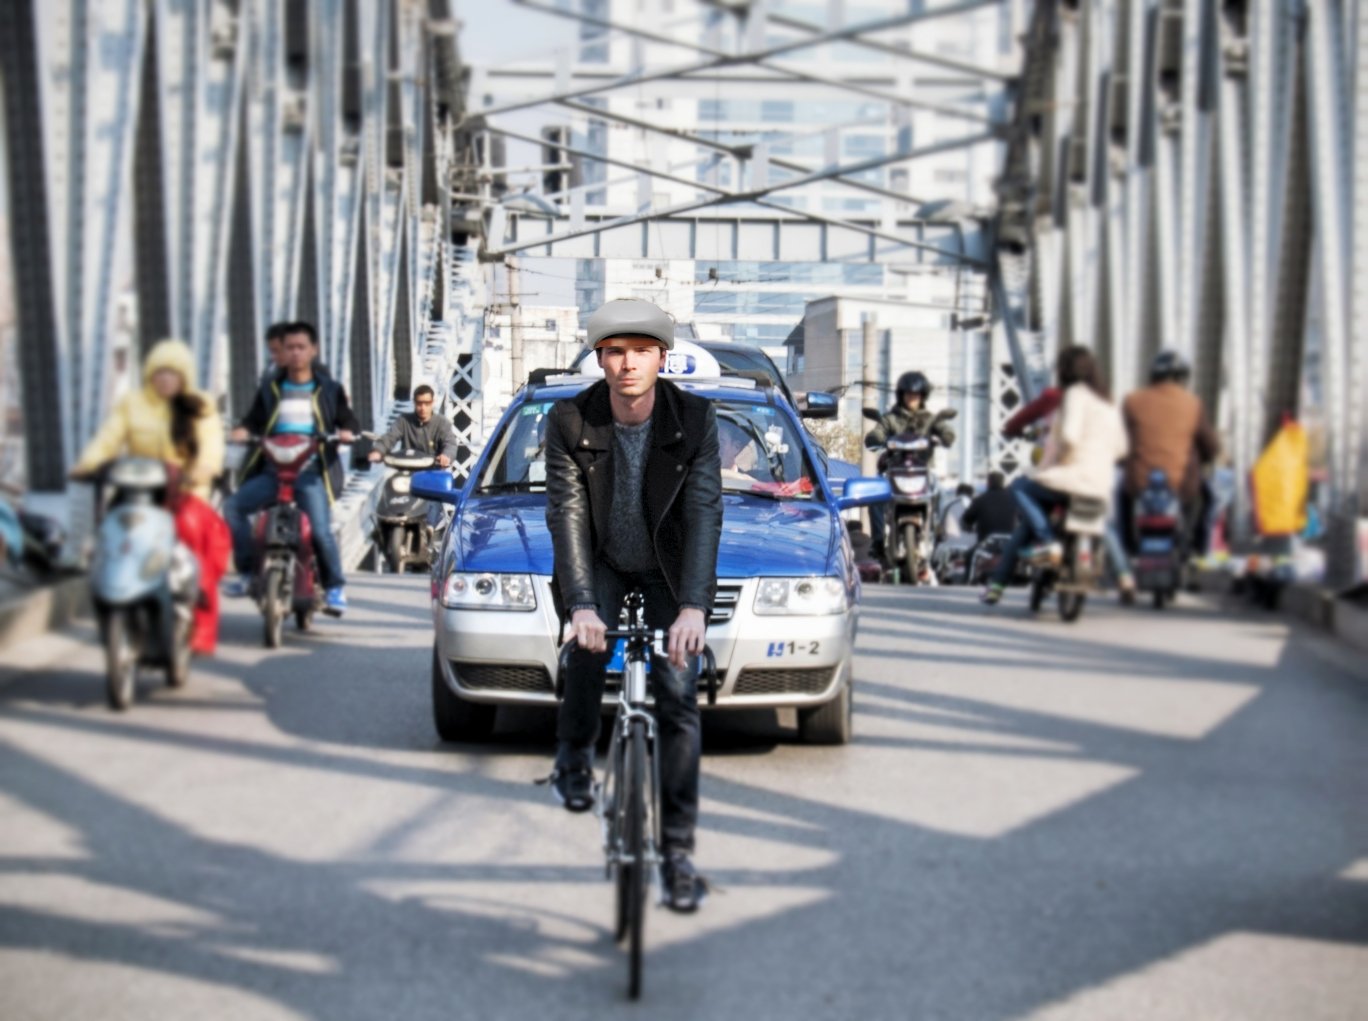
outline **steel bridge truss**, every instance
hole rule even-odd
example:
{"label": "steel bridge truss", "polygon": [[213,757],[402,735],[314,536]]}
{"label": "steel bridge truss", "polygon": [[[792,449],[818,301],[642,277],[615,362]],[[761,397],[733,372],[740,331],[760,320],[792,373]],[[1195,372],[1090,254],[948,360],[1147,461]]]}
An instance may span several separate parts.
{"label": "steel bridge truss", "polygon": [[[1330,567],[1332,580],[1346,585],[1362,574],[1354,554],[1354,522],[1368,513],[1364,406],[1368,393],[1368,204],[1354,192],[1368,165],[1368,81],[1356,71],[1368,51],[1368,13],[1343,0],[1047,0],[1038,5],[1029,31],[1017,120],[1003,181],[998,235],[1004,310],[1040,373],[1059,346],[1078,342],[1096,346],[1119,394],[1142,382],[1150,359],[1161,347],[1175,348],[1193,361],[1196,389],[1220,415],[1235,473],[1238,534],[1248,539],[1251,525],[1244,478],[1285,415],[1308,415],[1322,426],[1334,521]],[[1310,364],[1320,389],[1307,399],[1304,369]]]}
{"label": "steel bridge truss", "polygon": [[9,190],[30,486],[42,492],[62,489],[66,469],[116,397],[110,382],[121,289],[136,292],[136,349],[169,335],[186,339],[196,354],[199,384],[222,397],[231,415],[246,410],[262,368],[264,329],[273,321],[304,318],[318,325],[324,362],[347,386],[365,425],[382,424],[421,376],[432,323],[453,311],[447,293],[455,266],[448,222],[452,125],[463,113],[455,27],[445,0],[18,0],[0,12],[0,70],[3,74]]}

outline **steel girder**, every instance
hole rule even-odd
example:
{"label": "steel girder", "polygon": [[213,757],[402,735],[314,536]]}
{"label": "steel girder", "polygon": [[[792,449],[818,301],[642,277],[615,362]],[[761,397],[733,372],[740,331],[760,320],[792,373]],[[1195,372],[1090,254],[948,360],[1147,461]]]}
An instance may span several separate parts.
{"label": "steel girder", "polygon": [[[1007,164],[1003,217],[1011,217],[1014,183],[1030,200],[1030,302],[1047,353],[1068,340],[1097,346],[1119,394],[1141,383],[1148,357],[1162,347],[1178,349],[1194,362],[1196,389],[1217,406],[1236,480],[1235,534],[1252,535],[1244,477],[1284,414],[1309,413],[1323,422],[1339,541],[1329,563],[1341,582],[1352,576],[1352,521],[1368,503],[1364,490],[1365,308],[1368,304],[1364,213],[1354,203],[1355,170],[1368,154],[1362,77],[1355,73],[1368,33],[1358,6],[1343,0],[1256,0],[1228,5],[1209,0],[1088,0],[1057,6],[1042,0],[1035,13],[1047,26],[1027,35],[1026,68],[1047,51],[1050,73],[1023,77],[1023,104],[1031,113],[1021,145],[1030,153]],[[1302,408],[1307,343],[1319,348],[1323,398],[1315,408]]]}
{"label": "steel girder", "polygon": [[[326,363],[352,390],[364,420],[381,425],[421,373],[420,342],[430,334],[429,310],[461,319],[460,303],[449,300],[438,252],[449,243],[450,128],[463,103],[449,4],[436,0],[17,0],[0,15],[12,214],[30,481],[38,489],[61,489],[66,469],[118,395],[111,373],[120,336],[115,307],[137,307],[136,346],[143,349],[163,335],[182,336],[196,352],[198,383],[222,397],[231,416],[245,411],[261,369],[264,330],[272,320],[315,318]],[[450,380],[433,379],[440,393]]]}

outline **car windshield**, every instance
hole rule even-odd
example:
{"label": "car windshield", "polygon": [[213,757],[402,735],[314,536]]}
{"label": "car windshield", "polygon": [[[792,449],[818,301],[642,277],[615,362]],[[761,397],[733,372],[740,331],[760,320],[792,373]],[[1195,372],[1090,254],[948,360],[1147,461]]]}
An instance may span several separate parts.
{"label": "car windshield", "polygon": [[[722,457],[722,487],[728,492],[744,492],[774,499],[811,499],[816,489],[812,470],[799,435],[789,418],[778,407],[739,402],[716,401],[719,449]],[[476,492],[521,491],[544,492],[546,479],[545,434],[553,401],[531,401],[520,407],[496,439],[494,448]]]}
{"label": "car windshield", "polygon": [[815,491],[814,476],[801,439],[790,418],[777,407],[738,402],[718,401],[716,407],[723,490],[731,492],[745,492],[780,499],[811,499]]}
{"label": "car windshield", "polygon": [[554,401],[530,401],[520,407],[497,438],[496,446],[483,474],[477,491],[486,492],[518,490],[527,491],[544,491],[546,476],[545,453],[545,433]]}

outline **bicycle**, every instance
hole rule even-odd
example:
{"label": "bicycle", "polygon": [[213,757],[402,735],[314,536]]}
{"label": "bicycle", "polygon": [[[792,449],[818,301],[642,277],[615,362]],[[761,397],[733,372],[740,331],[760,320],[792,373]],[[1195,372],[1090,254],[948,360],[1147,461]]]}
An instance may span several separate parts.
{"label": "bicycle", "polygon": [[[628,944],[629,998],[640,998],[646,889],[661,862],[661,836],[659,764],[655,754],[657,731],[655,718],[648,707],[648,665],[651,652],[665,639],[665,631],[648,629],[644,622],[644,596],[636,589],[623,599],[629,625],[605,631],[606,640],[617,643],[624,664],[609,752],[609,760],[594,806],[602,828],[606,878],[615,881],[615,942]],[[704,682],[709,706],[716,704],[717,684],[715,657],[706,645],[701,654],[700,680]],[[573,638],[561,649],[556,684],[556,697],[562,699],[570,654],[578,647]]]}

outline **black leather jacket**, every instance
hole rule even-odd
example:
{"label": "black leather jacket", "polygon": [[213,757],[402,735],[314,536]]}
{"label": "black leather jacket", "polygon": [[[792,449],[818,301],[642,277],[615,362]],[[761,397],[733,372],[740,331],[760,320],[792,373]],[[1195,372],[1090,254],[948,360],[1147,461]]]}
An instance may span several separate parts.
{"label": "black leather jacket", "polygon": [[[643,497],[657,562],[680,608],[692,607],[711,612],[716,586],[716,562],[722,522],[720,463],[715,414],[712,403],[663,380],[657,383],[650,447],[644,474]],[[595,568],[602,558],[613,502],[613,423],[608,385],[600,380],[573,398],[556,402],[546,430],[547,520],[555,551],[553,589],[562,618],[575,607],[596,605]],[[600,616],[614,627],[613,608],[600,608]]]}

